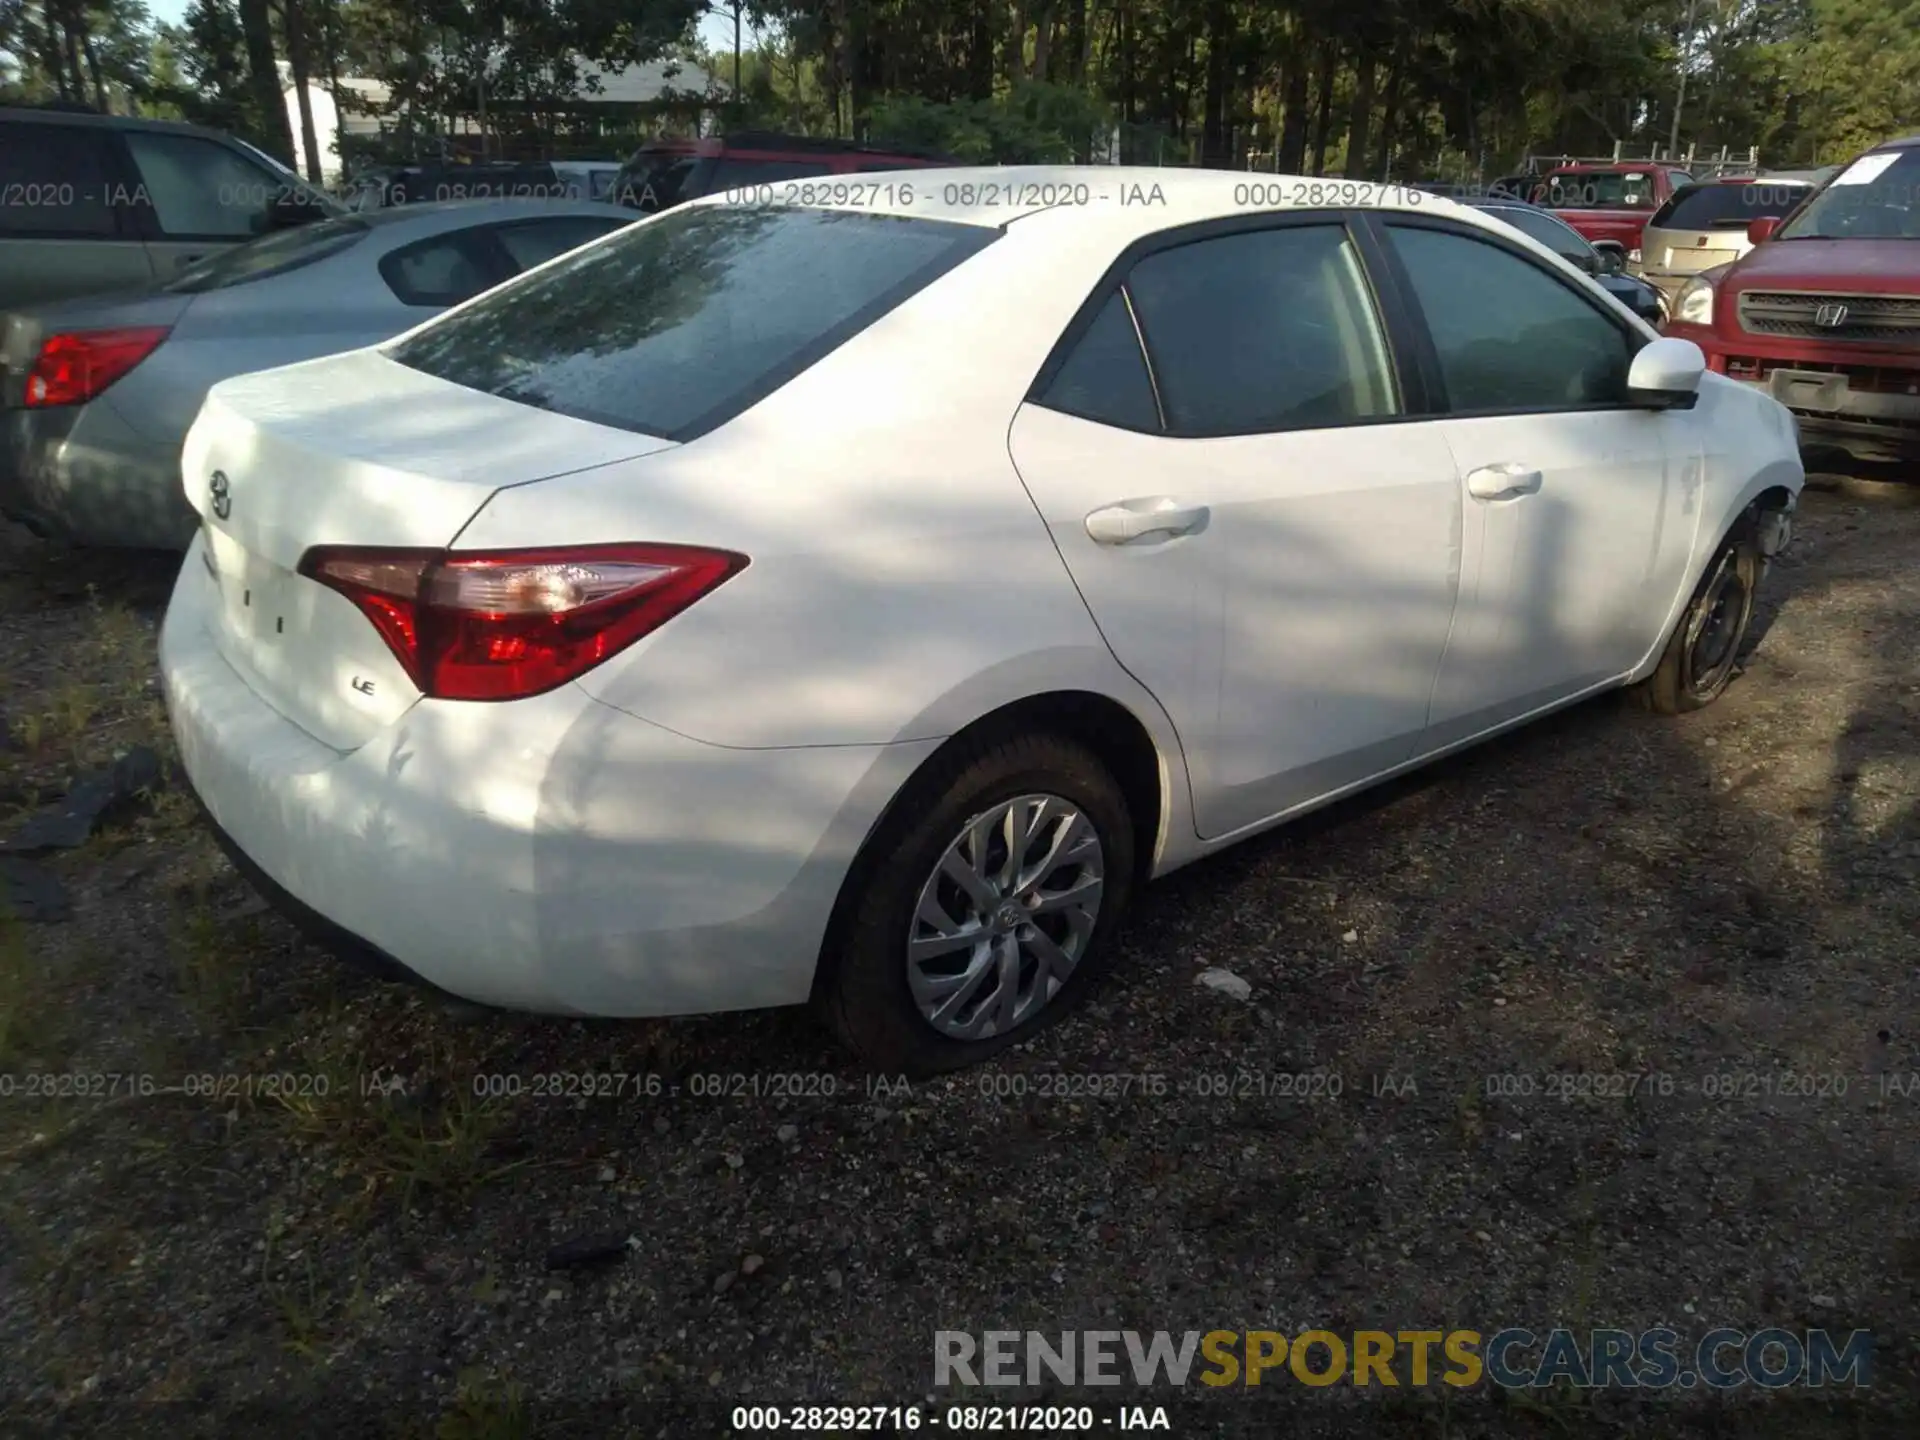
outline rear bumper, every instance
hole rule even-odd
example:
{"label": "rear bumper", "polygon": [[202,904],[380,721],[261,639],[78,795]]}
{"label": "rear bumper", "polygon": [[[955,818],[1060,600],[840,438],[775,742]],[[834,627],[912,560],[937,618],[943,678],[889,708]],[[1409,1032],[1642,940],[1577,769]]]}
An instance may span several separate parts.
{"label": "rear bumper", "polygon": [[1668,324],[1665,334],[1695,341],[1707,355],[1710,368],[1776,399],[1796,414],[1805,452],[1836,451],[1863,462],[1920,463],[1920,357],[1874,351],[1853,352],[1831,344],[1813,349],[1745,336],[1731,341],[1704,327]]}
{"label": "rear bumper", "polygon": [[162,444],[132,429],[104,396],[82,406],[0,411],[0,511],[40,534],[87,545],[184,551],[198,523],[182,491],[177,444]]}
{"label": "rear bumper", "polygon": [[262,701],[223,657],[209,628],[211,580],[189,556],[161,629],[161,669],[168,711],[186,773],[219,832],[268,894],[332,947],[477,1003],[545,1013],[614,1016],[670,1015],[800,1003],[808,996],[828,920],[848,866],[882,808],[934,744],[743,750],[704,745],[609,707],[571,685],[528,700],[494,705],[420,701],[362,748],[346,754],[323,745]]}

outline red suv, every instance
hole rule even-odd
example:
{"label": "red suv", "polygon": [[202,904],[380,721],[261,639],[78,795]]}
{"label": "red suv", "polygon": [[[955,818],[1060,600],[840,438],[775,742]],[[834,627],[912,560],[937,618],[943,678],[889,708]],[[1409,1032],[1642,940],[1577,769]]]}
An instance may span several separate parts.
{"label": "red suv", "polygon": [[1756,218],[1747,230],[1756,247],[1741,259],[1695,276],[1676,294],[1665,333],[1698,342],[1714,370],[1763,389],[1798,415],[1806,452],[1840,452],[1858,461],[1920,462],[1920,135],[1882,145],[1857,159],[1808,195],[1784,219]]}
{"label": "red suv", "polygon": [[657,211],[704,195],[817,177],[957,164],[952,158],[921,151],[863,146],[855,142],[746,131],[725,137],[656,141],[642,147],[622,166],[607,199],[644,210]]}

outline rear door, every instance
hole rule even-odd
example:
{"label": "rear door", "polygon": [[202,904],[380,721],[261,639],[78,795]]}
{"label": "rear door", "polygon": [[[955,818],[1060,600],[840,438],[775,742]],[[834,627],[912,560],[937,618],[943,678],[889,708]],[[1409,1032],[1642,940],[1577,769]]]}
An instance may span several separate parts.
{"label": "rear door", "polygon": [[1362,781],[1407,759],[1424,725],[1458,590],[1460,491],[1449,447],[1396,366],[1357,240],[1340,215],[1326,214],[1187,227],[1127,256],[1074,325],[1013,423],[1009,449],[1094,617],[1116,656],[1166,707],[1185,748],[1200,835],[1218,838]]}
{"label": "rear door", "polygon": [[122,202],[128,191],[115,132],[107,126],[11,118],[0,119],[0,310],[145,285],[155,277],[152,262]]}

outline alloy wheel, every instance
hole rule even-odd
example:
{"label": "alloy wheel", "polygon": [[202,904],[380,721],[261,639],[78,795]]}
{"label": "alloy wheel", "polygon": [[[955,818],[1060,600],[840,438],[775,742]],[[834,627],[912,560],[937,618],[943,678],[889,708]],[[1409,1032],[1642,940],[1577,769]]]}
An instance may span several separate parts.
{"label": "alloy wheel", "polygon": [[1039,1013],[1067,983],[1093,936],[1103,899],[1105,858],[1097,831],[1079,807],[1054,794],[1023,794],[971,817],[949,844],[922,887],[910,929],[906,956],[910,989],[921,1015],[940,1033],[954,1039],[977,1040],[1005,1034]]}

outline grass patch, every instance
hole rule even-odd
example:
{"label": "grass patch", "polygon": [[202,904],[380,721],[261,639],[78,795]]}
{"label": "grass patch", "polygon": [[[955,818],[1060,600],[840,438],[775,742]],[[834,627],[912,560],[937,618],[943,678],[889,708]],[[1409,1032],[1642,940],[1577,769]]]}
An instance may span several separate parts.
{"label": "grass patch", "polygon": [[533,1433],[524,1386],[512,1380],[496,1378],[476,1368],[463,1371],[458,1378],[455,1400],[442,1415],[432,1433],[439,1440],[519,1440]]}
{"label": "grass patch", "polygon": [[224,1027],[242,1018],[255,992],[252,956],[260,941],[255,916],[226,922],[214,911],[204,882],[192,888],[190,899],[176,910],[172,947],[176,973],[183,995],[212,1024]]}

